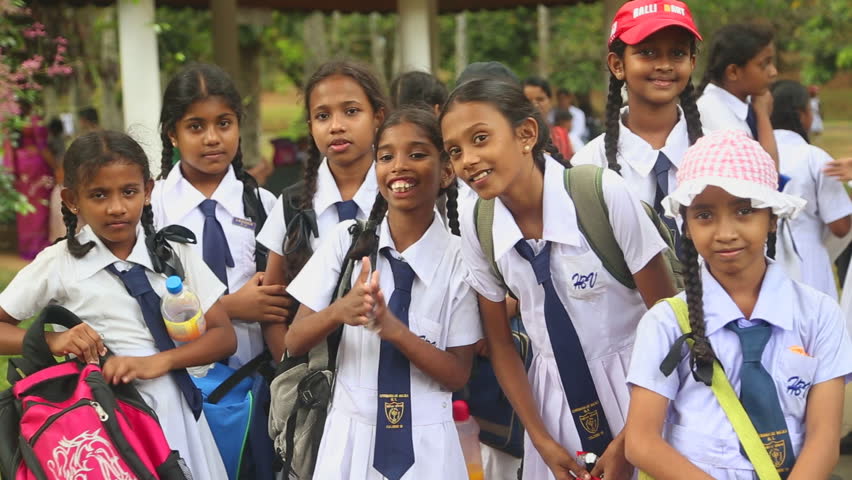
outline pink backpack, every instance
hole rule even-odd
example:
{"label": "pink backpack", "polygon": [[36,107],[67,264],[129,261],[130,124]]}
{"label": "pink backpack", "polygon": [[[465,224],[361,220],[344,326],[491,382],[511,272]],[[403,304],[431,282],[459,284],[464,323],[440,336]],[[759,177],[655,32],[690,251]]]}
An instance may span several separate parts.
{"label": "pink backpack", "polygon": [[[0,462],[4,476],[18,480],[186,480],[192,478],[179,454],[169,447],[154,411],[146,405],[132,385],[111,386],[107,384],[98,365],[84,365],[74,359],[57,364],[50,354],[43,333],[46,322],[71,328],[81,322],[73,313],[59,306],[48,306],[27,333],[24,342],[24,358],[11,361],[9,377],[13,384],[11,396],[5,391],[5,402],[0,399],[0,440]],[[8,438],[14,431],[9,425],[16,413],[18,427],[15,440]]]}

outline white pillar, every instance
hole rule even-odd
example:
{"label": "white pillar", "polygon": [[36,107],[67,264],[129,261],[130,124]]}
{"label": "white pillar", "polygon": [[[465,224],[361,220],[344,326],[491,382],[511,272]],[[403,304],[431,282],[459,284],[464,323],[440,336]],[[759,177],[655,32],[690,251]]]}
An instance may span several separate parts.
{"label": "white pillar", "polygon": [[118,11],[119,46],[122,89],[124,123],[127,133],[140,143],[148,156],[152,172],[156,177],[160,170],[162,146],[158,131],[158,126],[161,102],[160,75],[156,34],[154,28],[155,17],[154,0],[118,0]]}
{"label": "white pillar", "polygon": [[398,31],[401,47],[401,71],[416,70],[432,72],[432,66],[433,22],[432,17],[436,15],[435,6],[437,2],[429,0],[397,0],[399,18]]}

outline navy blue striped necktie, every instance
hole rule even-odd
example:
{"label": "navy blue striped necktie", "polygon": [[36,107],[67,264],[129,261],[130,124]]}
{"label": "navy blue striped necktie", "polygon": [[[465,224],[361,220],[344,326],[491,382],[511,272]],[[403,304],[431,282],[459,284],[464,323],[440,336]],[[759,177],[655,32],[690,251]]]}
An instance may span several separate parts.
{"label": "navy blue striped necktie", "polygon": [[339,218],[339,222],[350,220],[355,220],[357,216],[358,208],[357,203],[353,200],[344,201],[336,202],[336,206]]}
{"label": "navy blue striped necktie", "polygon": [[[398,480],[408,471],[415,461],[412,435],[410,385],[410,361],[390,342],[382,340],[380,348],[377,389],[377,412],[373,467],[389,480]],[[409,323],[409,310],[411,299],[411,291],[416,272],[405,262],[394,258],[387,249],[381,251],[390,264],[394,279],[394,289],[388,303],[389,310],[407,327]]]}
{"label": "navy blue striped necktie", "polygon": [[205,262],[221,282],[228,288],[227,268],[235,265],[226,237],[221,224],[216,217],[216,211],[217,201],[210,199],[206,199],[199,204],[201,210],[205,216],[205,220],[203,228],[203,258]]}
{"label": "navy blue striped necktie", "polygon": [[[765,322],[749,327],[743,328],[734,321],[727,324],[726,328],[737,334],[742,348],[743,362],[740,372],[740,399],[782,479],[787,479],[795,462],[795,458],[788,429],[775,384],[771,376],[761,363],[762,354],[771,336],[771,326]],[[741,451],[745,454],[741,446]]]}
{"label": "navy blue striped necktie", "polygon": [[[174,342],[167,332],[160,310],[160,297],[153,289],[145,273],[145,268],[135,263],[131,269],[123,272],[117,270],[114,265],[107,266],[106,270],[118,277],[122,282],[129,294],[135,298],[140,307],[145,323],[152,335],[157,349],[162,352],[175,348]],[[190,377],[186,369],[177,369],[169,372],[186,400],[197,420],[202,412],[202,395]]]}
{"label": "navy blue striped necktie", "polygon": [[677,227],[676,221],[672,218],[666,216],[663,208],[662,201],[670,192],[669,185],[669,173],[673,165],[669,158],[660,150],[653,169],[656,180],[655,198],[653,207],[660,217],[660,218],[667,227],[674,242],[675,246],[675,252],[680,252],[680,233]]}
{"label": "navy blue striped necktie", "polygon": [[562,384],[582,446],[583,450],[601,455],[612,440],[612,435],[598,396],[578,334],[567,311],[559,298],[551,275],[550,262],[551,243],[547,242],[539,254],[535,255],[531,246],[522,238],[515,245],[515,249],[521,257],[529,261],[539,284],[543,287],[545,294],[545,323]]}

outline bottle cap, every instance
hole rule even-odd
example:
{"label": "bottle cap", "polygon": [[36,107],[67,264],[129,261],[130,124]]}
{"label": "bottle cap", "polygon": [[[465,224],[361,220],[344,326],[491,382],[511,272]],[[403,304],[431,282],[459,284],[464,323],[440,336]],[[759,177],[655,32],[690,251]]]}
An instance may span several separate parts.
{"label": "bottle cap", "polygon": [[183,284],[181,278],[177,276],[169,276],[166,281],[166,287],[168,292],[172,294],[177,294],[181,292],[183,288]]}
{"label": "bottle cap", "polygon": [[453,417],[454,421],[459,422],[467,421],[470,417],[469,407],[466,401],[462,400],[453,401],[452,407],[453,411]]}

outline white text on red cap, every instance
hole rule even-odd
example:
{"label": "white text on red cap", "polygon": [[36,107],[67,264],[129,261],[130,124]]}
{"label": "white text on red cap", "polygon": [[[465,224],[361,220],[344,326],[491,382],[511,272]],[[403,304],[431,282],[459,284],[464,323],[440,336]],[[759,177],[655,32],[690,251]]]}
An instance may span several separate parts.
{"label": "white text on red cap", "polygon": [[[655,4],[648,5],[639,7],[633,9],[633,18],[652,13],[658,13],[658,6],[659,5]],[[667,4],[663,4],[664,11],[678,14],[686,16],[685,8],[678,6]]]}

